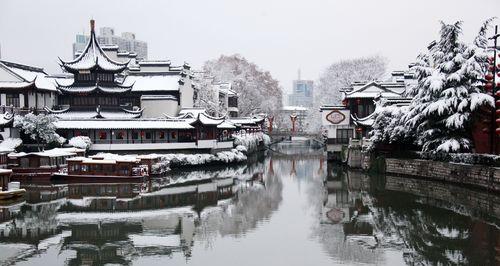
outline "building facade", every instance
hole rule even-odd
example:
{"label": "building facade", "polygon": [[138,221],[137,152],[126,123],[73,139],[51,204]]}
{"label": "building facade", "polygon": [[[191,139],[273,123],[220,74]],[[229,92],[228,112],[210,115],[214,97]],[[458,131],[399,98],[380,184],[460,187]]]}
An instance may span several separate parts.
{"label": "building facade", "polygon": [[342,105],[338,106],[332,105],[325,105],[320,108],[322,122],[322,126],[327,142],[327,150],[329,158],[336,159],[340,158],[339,154],[344,146],[348,145],[352,139],[360,139],[367,138],[374,121],[374,116],[376,109],[376,100],[384,99],[388,105],[398,105],[402,106],[410,104],[411,99],[405,97],[404,93],[409,86],[413,86],[417,82],[412,73],[403,71],[392,72],[391,78],[387,81],[357,82],[352,83],[350,87],[342,89],[343,96]]}
{"label": "building facade", "polygon": [[312,80],[302,80],[300,77],[300,70],[299,72],[298,79],[293,81],[292,93],[288,95],[288,105],[292,106],[313,107],[313,96],[314,84]]}
{"label": "building facade", "polygon": [[[124,32],[119,36],[115,35],[114,29],[109,27],[102,27],[99,31],[99,35],[96,36],[98,43],[102,46],[117,46],[119,51],[122,53],[136,54],[138,59],[145,60],[148,58],[148,47],[147,42],[136,39],[135,34],[130,32]],[[75,35],[75,43],[73,43],[73,55],[75,59],[85,48],[90,38],[90,35],[80,34]]]}

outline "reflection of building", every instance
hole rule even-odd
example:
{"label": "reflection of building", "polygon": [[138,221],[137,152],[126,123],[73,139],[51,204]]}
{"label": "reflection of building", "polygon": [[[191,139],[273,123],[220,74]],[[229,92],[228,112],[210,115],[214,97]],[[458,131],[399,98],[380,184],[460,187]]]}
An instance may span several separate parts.
{"label": "reflection of building", "polygon": [[298,80],[294,80],[293,83],[292,93],[288,95],[288,105],[295,106],[312,107],[313,103],[313,80],[302,80],[300,77],[300,69],[299,71]]}
{"label": "reflection of building", "polygon": [[[99,32],[101,33],[97,37],[98,42],[103,46],[116,46],[121,54],[125,53],[129,54],[133,53],[137,55],[137,58],[142,60],[147,59],[148,55],[148,47],[147,42],[141,41],[136,39],[134,33],[128,32],[124,32],[119,36],[115,35],[114,29],[109,27],[102,27]],[[90,38],[90,36],[82,34],[77,34],[75,39],[75,43],[73,43],[73,55],[75,59],[84,49],[87,43]]]}

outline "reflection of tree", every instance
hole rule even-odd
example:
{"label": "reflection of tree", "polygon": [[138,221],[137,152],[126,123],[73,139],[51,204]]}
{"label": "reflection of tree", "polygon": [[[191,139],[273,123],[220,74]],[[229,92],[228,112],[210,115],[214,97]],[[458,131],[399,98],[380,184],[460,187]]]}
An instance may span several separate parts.
{"label": "reflection of tree", "polygon": [[283,186],[280,177],[267,171],[263,176],[264,185],[255,184],[251,186],[242,185],[233,200],[229,203],[220,205],[220,208],[211,209],[202,214],[199,226],[196,230],[196,237],[205,242],[208,247],[218,235],[223,236],[229,235],[238,237],[255,228],[259,222],[270,219],[272,214],[278,207],[282,200],[282,190]]}

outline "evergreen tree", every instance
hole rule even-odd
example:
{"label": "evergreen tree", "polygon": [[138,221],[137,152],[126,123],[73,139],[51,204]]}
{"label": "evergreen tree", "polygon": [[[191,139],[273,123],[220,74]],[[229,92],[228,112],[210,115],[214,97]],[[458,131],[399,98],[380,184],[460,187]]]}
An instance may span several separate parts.
{"label": "evergreen tree", "polygon": [[462,31],[462,21],[451,24],[441,23],[440,38],[429,50],[428,54],[421,54],[414,69],[418,78],[417,86],[409,90],[409,96],[413,97],[409,112],[404,117],[409,128],[416,138],[417,144],[421,146],[423,151],[448,152],[463,152],[468,151],[472,148],[471,137],[471,129],[474,112],[484,105],[493,106],[493,97],[481,92],[481,87],[484,83],[483,78],[488,68],[486,49],[486,31],[491,20],[487,20],[484,24],[473,44],[469,45],[459,42]]}

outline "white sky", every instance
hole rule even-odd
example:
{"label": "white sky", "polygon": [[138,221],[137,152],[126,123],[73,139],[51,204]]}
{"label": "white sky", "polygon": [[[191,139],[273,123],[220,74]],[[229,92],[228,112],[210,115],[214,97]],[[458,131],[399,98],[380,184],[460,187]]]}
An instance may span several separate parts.
{"label": "white sky", "polygon": [[97,28],[107,26],[115,28],[115,33],[126,31],[137,33],[135,38],[149,42],[149,59],[171,59],[174,64],[182,64],[185,60],[198,69],[205,60],[216,58],[221,54],[239,53],[271,73],[288,92],[300,66],[303,78],[316,80],[326,66],[341,59],[378,54],[385,56],[390,60],[389,70],[404,69],[430,41],[436,38],[439,27],[439,20],[450,22],[463,19],[465,37],[471,39],[484,19],[494,16],[500,16],[500,0],[341,0],[253,0],[249,1],[225,0],[129,1],[121,0],[108,1],[96,0],[72,1],[0,0],[0,40],[2,59],[43,67],[50,72],[60,72],[56,58],[70,59],[76,32],[89,31],[89,18],[95,18]]}

